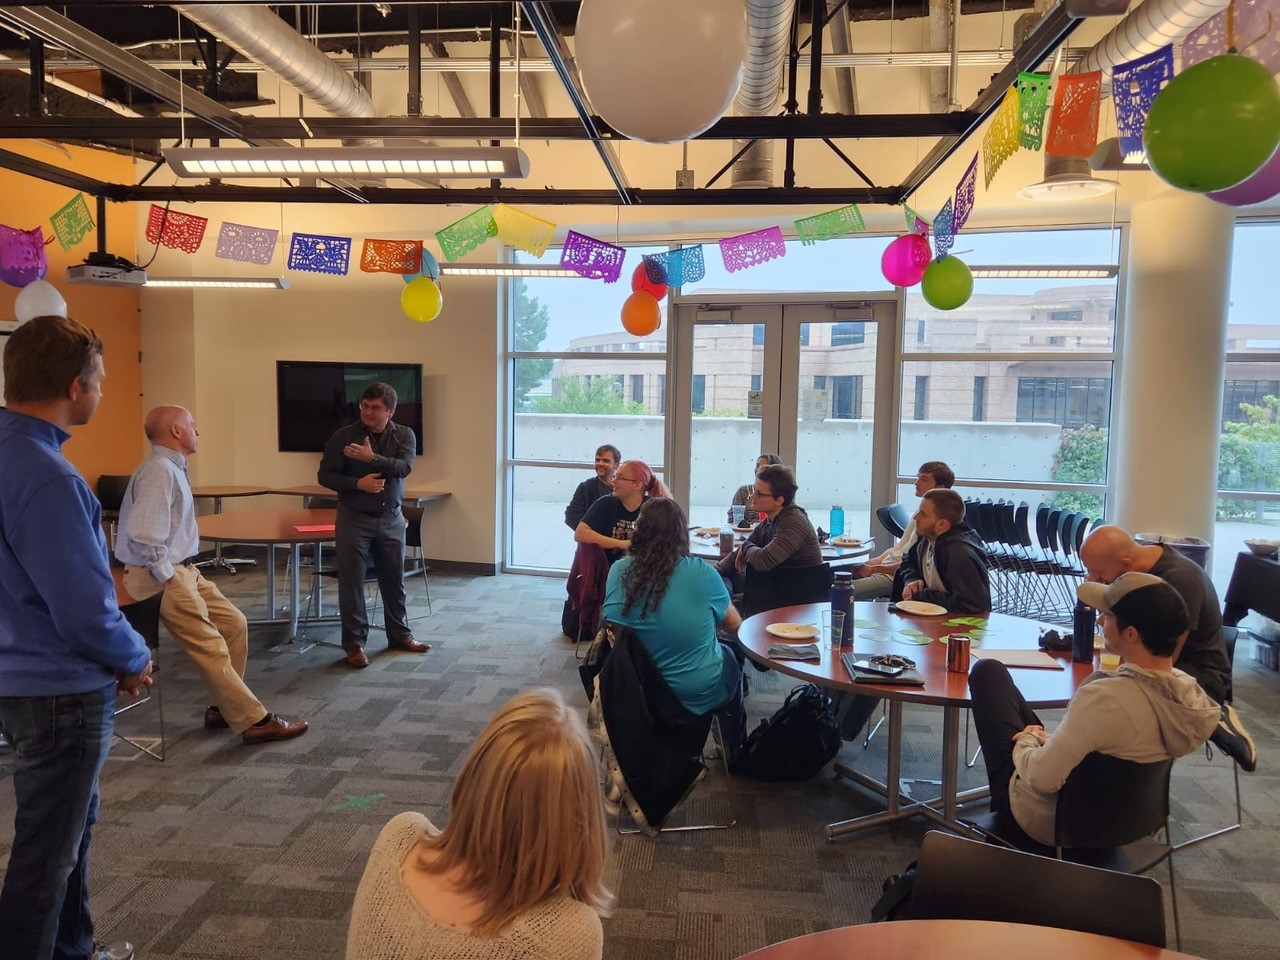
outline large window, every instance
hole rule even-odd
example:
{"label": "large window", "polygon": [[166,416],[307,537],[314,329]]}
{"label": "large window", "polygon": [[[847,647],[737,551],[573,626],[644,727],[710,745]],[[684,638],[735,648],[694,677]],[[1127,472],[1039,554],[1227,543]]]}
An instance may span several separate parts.
{"label": "large window", "polygon": [[1065,427],[1085,427],[1105,428],[1109,422],[1111,384],[1109,378],[1093,377],[1027,377],[1018,379],[1017,408],[1017,420],[1021,422],[1055,423]]}

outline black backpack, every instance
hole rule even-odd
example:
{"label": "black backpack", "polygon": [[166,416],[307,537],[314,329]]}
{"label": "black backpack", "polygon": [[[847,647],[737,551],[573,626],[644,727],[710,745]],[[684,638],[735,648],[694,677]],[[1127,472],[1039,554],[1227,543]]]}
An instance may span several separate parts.
{"label": "black backpack", "polygon": [[748,736],[730,764],[732,773],[763,781],[784,781],[805,780],[817,774],[837,753],[841,744],[838,727],[830,708],[831,700],[815,684],[803,684],[793,689],[782,706],[772,717],[764,721]]}

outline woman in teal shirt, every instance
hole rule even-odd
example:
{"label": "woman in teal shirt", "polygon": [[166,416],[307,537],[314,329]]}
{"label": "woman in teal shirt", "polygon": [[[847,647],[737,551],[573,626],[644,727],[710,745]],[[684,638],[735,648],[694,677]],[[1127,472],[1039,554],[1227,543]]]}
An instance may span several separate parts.
{"label": "woman in teal shirt", "polygon": [[608,576],[603,612],[605,620],[633,628],[677,699],[692,713],[700,715],[714,710],[719,716],[726,749],[731,756],[741,743],[745,732],[741,669],[732,651],[716,639],[717,625],[735,634],[741,620],[715,567],[689,555],[688,523],[683,509],[673,500],[657,497],[645,502],[635,523],[628,556],[615,563]]}

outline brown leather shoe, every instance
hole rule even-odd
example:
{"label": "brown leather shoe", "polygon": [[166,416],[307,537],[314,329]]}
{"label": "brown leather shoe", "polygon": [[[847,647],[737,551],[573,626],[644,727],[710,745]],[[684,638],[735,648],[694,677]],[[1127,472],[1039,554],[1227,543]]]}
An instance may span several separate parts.
{"label": "brown leather shoe", "polygon": [[308,725],[307,721],[290,722],[275,714],[268,714],[266,723],[252,726],[243,731],[242,737],[245,744],[252,744],[291,739],[299,736],[307,731]]}
{"label": "brown leather shoe", "polygon": [[395,641],[389,641],[388,645],[389,649],[397,649],[410,652],[421,653],[429,651],[431,647],[429,643],[416,641],[411,635]]}
{"label": "brown leather shoe", "polygon": [[203,720],[203,725],[205,729],[211,730],[228,728],[229,724],[225,719],[217,706],[211,705],[206,709]]}
{"label": "brown leather shoe", "polygon": [[369,662],[368,658],[363,649],[358,648],[348,652],[346,658],[346,664],[351,667],[356,668],[363,668],[368,666]]}

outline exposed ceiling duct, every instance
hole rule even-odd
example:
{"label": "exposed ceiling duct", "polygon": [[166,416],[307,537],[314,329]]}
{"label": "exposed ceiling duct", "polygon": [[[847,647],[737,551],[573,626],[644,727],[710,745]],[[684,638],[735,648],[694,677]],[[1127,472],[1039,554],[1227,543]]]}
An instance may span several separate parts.
{"label": "exposed ceiling duct", "polygon": [[[796,0],[745,0],[748,25],[748,56],[744,69],[743,80],[734,104],[736,116],[766,116],[776,112],[782,82]],[[737,187],[770,187],[774,186],[773,169],[773,141],[759,140],[748,148],[749,141],[734,141],[734,153],[746,149],[732,169],[732,186]]]}
{"label": "exposed ceiling duct", "polygon": [[1108,75],[1114,66],[1154,52],[1185,37],[1197,27],[1229,6],[1229,0],[1146,0],[1133,10],[1100,41],[1092,47],[1073,68],[1073,73],[1100,70]]}

